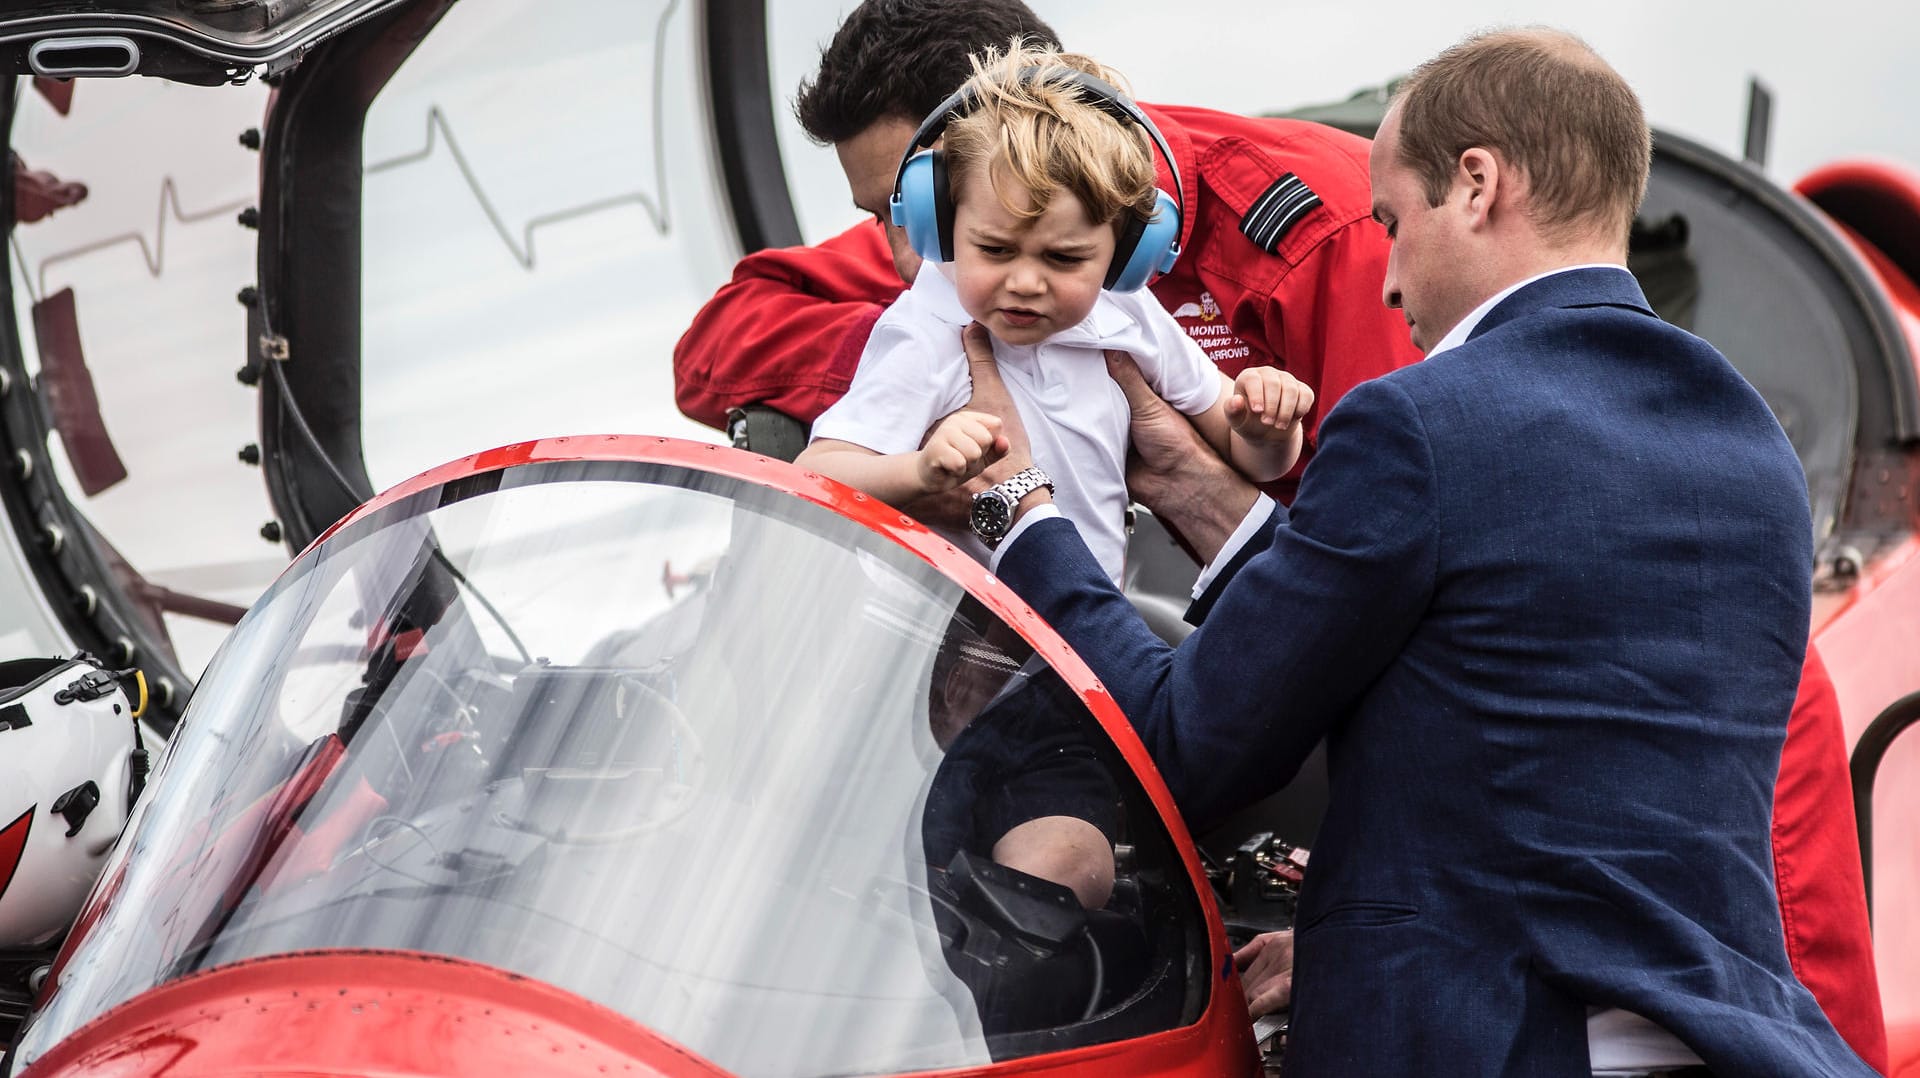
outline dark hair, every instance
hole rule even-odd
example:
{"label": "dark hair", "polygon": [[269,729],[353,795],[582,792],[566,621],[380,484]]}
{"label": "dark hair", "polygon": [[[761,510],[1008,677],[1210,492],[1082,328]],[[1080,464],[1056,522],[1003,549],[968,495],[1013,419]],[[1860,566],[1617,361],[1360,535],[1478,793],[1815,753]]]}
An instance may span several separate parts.
{"label": "dark hair", "polygon": [[795,103],[796,116],[810,137],[821,145],[850,139],[885,117],[900,117],[917,124],[973,74],[969,56],[1021,36],[1035,44],[1060,48],[1056,34],[1020,0],[865,0],[846,18],[823,51],[816,76],[801,83]]}
{"label": "dark hair", "polygon": [[1397,90],[1401,111],[1399,158],[1421,177],[1430,205],[1441,204],[1461,154],[1475,145],[1497,151],[1526,175],[1531,208],[1542,229],[1550,233],[1599,226],[1626,236],[1646,186],[1651,148],[1649,130],[1637,97],[1624,79],[1578,38],[1560,31],[1529,29],[1482,34],[1463,41],[1418,68]]}

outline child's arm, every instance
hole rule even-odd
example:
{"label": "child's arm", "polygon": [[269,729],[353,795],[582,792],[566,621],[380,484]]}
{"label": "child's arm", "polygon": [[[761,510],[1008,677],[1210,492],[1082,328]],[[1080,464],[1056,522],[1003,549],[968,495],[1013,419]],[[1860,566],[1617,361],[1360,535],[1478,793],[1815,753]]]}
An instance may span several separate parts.
{"label": "child's arm", "polygon": [[1205,411],[1190,417],[1206,441],[1248,479],[1259,484],[1280,478],[1290,470],[1303,451],[1305,415],[1313,408],[1313,390],[1276,367],[1248,368],[1230,383],[1221,373],[1222,387],[1219,399]]}
{"label": "child's arm", "polygon": [[939,422],[918,451],[883,455],[853,443],[828,439],[815,440],[801,453],[794,463],[861,490],[893,506],[927,495],[939,493],[958,487],[980,473],[1008,447],[997,416],[960,410]]}

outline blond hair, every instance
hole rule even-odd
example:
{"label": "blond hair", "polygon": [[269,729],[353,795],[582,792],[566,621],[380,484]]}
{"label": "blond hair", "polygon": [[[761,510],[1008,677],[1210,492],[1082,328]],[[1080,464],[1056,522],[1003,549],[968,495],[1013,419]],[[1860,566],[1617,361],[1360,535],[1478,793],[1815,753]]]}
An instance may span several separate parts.
{"label": "blond hair", "polygon": [[1438,206],[1445,196],[1462,152],[1476,146],[1494,150],[1526,176],[1529,206],[1537,226],[1548,236],[1597,229],[1625,237],[1645,193],[1652,139],[1639,101],[1626,81],[1578,37],[1560,31],[1535,28],[1490,32],[1468,38],[1420,66],[1399,88],[1400,160],[1420,177],[1430,205]]}
{"label": "blond hair", "polygon": [[[1119,74],[1085,56],[1031,44],[1016,36],[1005,51],[994,48],[972,58],[973,74],[965,85],[973,103],[947,123],[943,145],[951,183],[974,172],[987,177],[1006,211],[1024,220],[1040,217],[1056,189],[1072,192],[1096,224],[1115,223],[1125,213],[1144,223],[1155,207],[1155,170],[1148,135],[1137,125],[1124,122],[1090,102],[1069,79],[1074,72],[1090,75],[1126,92]],[[1010,182],[1029,197],[1024,204],[1014,204],[1001,183]]]}

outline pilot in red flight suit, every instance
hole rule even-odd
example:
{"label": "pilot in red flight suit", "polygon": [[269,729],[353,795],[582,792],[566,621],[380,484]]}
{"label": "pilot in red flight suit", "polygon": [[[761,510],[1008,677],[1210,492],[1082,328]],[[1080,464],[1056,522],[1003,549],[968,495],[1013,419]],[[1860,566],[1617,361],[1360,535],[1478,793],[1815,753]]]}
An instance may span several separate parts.
{"label": "pilot in red flight suit", "polygon": [[[1251,118],[1194,107],[1142,106],[1167,140],[1178,165],[1187,214],[1182,224],[1182,254],[1172,271],[1150,285],[1155,295],[1230,378],[1249,366],[1276,365],[1311,386],[1317,395],[1308,433],[1349,388],[1419,358],[1400,317],[1379,302],[1388,246],[1373,221],[1365,169],[1368,141],[1322,125],[1296,120]],[[870,220],[814,247],[759,251],[740,261],[732,278],[699,313],[675,349],[676,400],[683,413],[710,426],[724,426],[729,409],[759,403],[809,423],[845,392],[873,323],[906,286],[894,270],[884,230]],[[1158,183],[1171,192],[1173,180],[1160,162]]]}
{"label": "pilot in red flight suit", "polygon": [[[1226,375],[1263,363],[1280,367],[1309,385],[1317,397],[1300,466],[1268,491],[1288,501],[1321,420],[1353,385],[1419,359],[1400,315],[1380,302],[1389,242],[1371,217],[1366,140],[1311,122],[1234,115],[1200,108],[1144,105],[1174,153],[1185,208],[1179,261],[1149,287]],[[808,424],[845,393],[875,320],[906,287],[884,227],[870,219],[816,246],[752,252],[698,314],[675,348],[676,403],[692,419],[723,429],[731,409],[761,404]],[[1773,827],[1778,887],[1792,966],[1842,1034],[1868,1063],[1885,1072],[1887,1049],[1867,924],[1838,703],[1812,652],[1782,756]],[[939,6],[867,2],[850,14],[822,55],[821,70],[802,97],[838,82],[857,103],[832,101],[867,113],[832,116],[825,127],[802,115],[804,125],[839,151],[859,206],[883,213],[885,192],[864,190],[849,155],[862,142],[883,187],[922,116],[966,77],[965,55],[1024,33],[1058,45],[1050,29],[1018,0],[958,0]],[[871,88],[883,85],[903,97],[876,102]],[[1164,162],[1157,162],[1160,187],[1174,190]],[[886,143],[888,123],[897,128],[897,146]]]}

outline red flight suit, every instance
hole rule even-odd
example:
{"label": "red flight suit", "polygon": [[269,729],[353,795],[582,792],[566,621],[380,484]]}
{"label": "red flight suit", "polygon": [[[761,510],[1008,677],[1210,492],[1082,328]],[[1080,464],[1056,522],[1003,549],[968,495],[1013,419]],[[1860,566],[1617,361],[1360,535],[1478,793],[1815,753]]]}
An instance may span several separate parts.
{"label": "red flight suit", "polygon": [[[1173,271],[1149,287],[1227,375],[1258,364],[1281,367],[1313,388],[1317,399],[1308,435],[1345,392],[1362,381],[1419,359],[1401,317],[1380,302],[1388,247],[1384,232],[1372,223],[1366,140],[1317,124],[1174,106],[1143,106],[1165,137],[1179,167],[1186,210],[1180,258]],[[704,306],[675,348],[676,402],[685,415],[722,428],[729,408],[763,404],[809,423],[845,393],[878,314],[903,291],[881,226],[868,220],[816,246],[759,251],[740,261],[731,280]],[[1867,923],[1837,700],[1817,656],[1811,652],[1782,755],[1773,831],[1778,890],[1791,965],[1842,1034],[1867,1062],[1885,1071],[1887,1051]],[[1258,244],[1241,225],[1289,173],[1321,200],[1281,232]],[[1157,162],[1162,188],[1173,189],[1164,162]],[[1297,470],[1273,492],[1289,496]]]}
{"label": "red flight suit", "polygon": [[1788,955],[1797,977],[1810,990],[1839,1033],[1870,1066],[1887,1074],[1889,1055],[1870,932],[1844,732],[1838,698],[1819,653],[1810,645],[1786,737],[1776,786],[1773,836],[1775,872]]}

